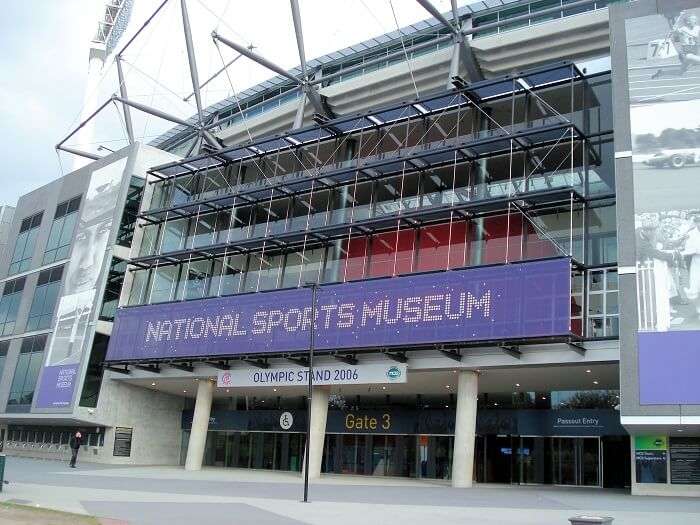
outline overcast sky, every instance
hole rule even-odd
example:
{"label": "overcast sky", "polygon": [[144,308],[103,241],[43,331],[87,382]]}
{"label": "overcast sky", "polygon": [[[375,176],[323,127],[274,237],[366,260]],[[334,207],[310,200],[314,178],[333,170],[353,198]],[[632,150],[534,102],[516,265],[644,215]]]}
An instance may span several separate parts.
{"label": "overcast sky", "polygon": [[[56,155],[54,145],[77,125],[84,105],[90,111],[119,88],[111,58],[107,60],[99,88],[86,98],[86,83],[90,42],[95,33],[103,0],[2,0],[3,13],[0,24],[0,125],[3,168],[1,179],[0,204],[15,204],[19,196],[70,171],[74,160],[67,154]],[[225,47],[217,49],[210,36],[212,30],[242,44],[256,46],[256,51],[285,68],[295,67],[299,62],[288,0],[188,0],[200,80],[205,79],[236,53]],[[194,100],[181,101],[191,90],[178,0],[171,0],[148,28],[139,36],[124,56],[129,97],[186,119],[195,112]],[[428,17],[427,13],[413,0],[300,0],[307,60]],[[243,57],[230,67],[230,73],[211,83],[203,92],[204,104],[210,104],[272,76],[271,72]],[[98,142],[116,149],[127,144],[117,108],[109,107],[97,119],[94,135],[90,141],[68,141],[73,146],[94,151]],[[156,8],[161,0],[135,0],[128,30],[119,44],[124,42]],[[135,133],[146,143],[171,125],[137,113],[135,117]],[[449,0],[432,0],[442,12],[449,11]],[[470,1],[459,0],[459,6]]]}

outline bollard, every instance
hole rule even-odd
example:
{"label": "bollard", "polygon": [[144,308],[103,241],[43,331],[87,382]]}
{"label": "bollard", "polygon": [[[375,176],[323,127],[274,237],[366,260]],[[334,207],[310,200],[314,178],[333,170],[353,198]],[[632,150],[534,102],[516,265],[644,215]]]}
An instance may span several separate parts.
{"label": "bollard", "polygon": [[570,524],[573,525],[611,525],[614,519],[613,517],[605,516],[599,516],[582,515],[569,518]]}

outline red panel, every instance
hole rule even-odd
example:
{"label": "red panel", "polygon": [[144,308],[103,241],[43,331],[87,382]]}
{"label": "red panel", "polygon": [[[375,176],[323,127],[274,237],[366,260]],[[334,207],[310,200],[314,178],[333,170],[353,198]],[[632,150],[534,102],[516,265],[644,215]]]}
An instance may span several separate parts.
{"label": "red panel", "polygon": [[547,257],[556,255],[559,253],[554,244],[549,240],[540,236],[537,232],[532,224],[528,223],[527,226],[527,238],[524,258],[529,259],[534,259]]}
{"label": "red panel", "polygon": [[512,213],[513,214],[494,217],[489,217],[484,220],[484,228],[485,230],[481,264],[494,264],[520,260],[521,256],[522,228],[522,219],[520,214]]}
{"label": "red panel", "polygon": [[[374,277],[389,276],[404,273],[410,273],[412,270],[412,264],[414,241],[414,230],[402,230],[397,233],[396,231],[375,235],[372,240],[372,244],[369,268],[369,276]],[[398,254],[396,247],[398,243]]]}
{"label": "red panel", "polygon": [[368,239],[364,236],[349,239],[345,244],[346,257],[345,278],[346,281],[360,279],[364,278],[365,258],[366,260]]}
{"label": "red panel", "polygon": [[420,228],[417,263],[417,271],[427,271],[445,269],[447,264],[449,249],[449,223]]}
{"label": "red panel", "polygon": [[468,262],[465,252],[467,248],[466,238],[467,226],[466,221],[456,221],[456,222],[425,227],[420,230],[420,240],[418,248],[418,259],[416,271],[426,271],[447,269],[448,259],[450,268],[465,266]]}

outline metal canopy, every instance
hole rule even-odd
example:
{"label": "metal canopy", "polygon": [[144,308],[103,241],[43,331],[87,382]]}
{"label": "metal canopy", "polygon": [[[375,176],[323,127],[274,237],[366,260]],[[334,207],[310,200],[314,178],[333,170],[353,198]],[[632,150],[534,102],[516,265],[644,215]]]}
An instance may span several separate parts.
{"label": "metal canopy", "polygon": [[166,208],[142,212],[138,217],[156,221],[162,221],[172,213],[187,215],[197,213],[199,205],[210,205],[214,207],[230,206],[238,198],[244,205],[269,201],[307,192],[320,186],[330,188],[377,179],[382,179],[403,173],[409,173],[452,163],[456,160],[464,162],[497,155],[511,151],[521,151],[528,148],[527,144],[535,144],[539,147],[559,141],[563,134],[571,132],[571,137],[577,141],[585,137],[573,124],[558,123],[551,125],[527,128],[512,134],[502,130],[494,131],[492,136],[466,135],[456,139],[429,143],[420,148],[408,148],[379,157],[348,161],[341,166],[334,165],[318,170],[312,175],[304,171],[242,185],[235,191]]}
{"label": "metal canopy", "polygon": [[[292,149],[304,144],[332,139],[338,136],[363,130],[391,125],[400,120],[420,116],[428,117],[458,106],[506,97],[525,90],[516,80],[523,79],[532,91],[545,87],[582,78],[583,76],[574,63],[565,61],[534,69],[530,69],[519,74],[473,83],[461,89],[432,95],[424,98],[371,110],[365,113],[347,116],[329,120],[324,119],[321,124],[259,139],[247,144],[234,146],[217,151],[215,156],[232,162],[249,158],[255,155]],[[194,166],[193,159],[211,157],[211,155],[202,155],[190,158],[153,167],[149,173],[157,173],[166,178],[178,177],[198,170],[186,167],[188,164]],[[276,141],[277,148],[270,148],[272,141]],[[171,169],[179,165],[180,169]]]}
{"label": "metal canopy", "polygon": [[509,209],[509,204],[517,202],[519,206],[529,211],[544,207],[551,208],[560,205],[569,206],[572,201],[579,203],[585,200],[582,194],[573,187],[562,187],[493,197],[482,199],[400,211],[362,220],[341,222],[337,224],[315,226],[311,220],[296,230],[281,232],[268,229],[260,235],[237,239],[232,239],[227,243],[221,243],[209,246],[203,249],[182,249],[166,253],[150,255],[132,259],[129,263],[141,269],[178,264],[185,261],[193,262],[226,255],[244,254],[257,252],[263,249],[269,251],[274,249],[291,250],[304,246],[308,247],[317,244],[326,244],[334,240],[345,239],[352,233],[375,234],[388,231],[395,231],[400,221],[407,227],[419,227],[435,223],[441,223],[454,217],[461,218],[484,216],[501,213]]}

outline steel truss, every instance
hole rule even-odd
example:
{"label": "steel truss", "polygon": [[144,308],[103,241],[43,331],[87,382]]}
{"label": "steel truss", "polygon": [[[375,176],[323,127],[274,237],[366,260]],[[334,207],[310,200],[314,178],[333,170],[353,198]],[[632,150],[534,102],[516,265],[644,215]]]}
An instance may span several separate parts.
{"label": "steel truss", "polygon": [[[283,232],[271,226],[270,205],[277,200],[309,194],[309,201],[314,191],[355,187],[361,182],[376,181],[458,163],[472,163],[494,156],[555,147],[563,142],[576,143],[588,148],[588,137],[564,116],[558,113],[536,93],[546,87],[571,85],[573,114],[573,86],[583,78],[572,63],[560,63],[549,67],[530,70],[518,75],[477,83],[416,101],[373,110],[363,114],[332,120],[322,119],[318,126],[260,139],[250,144],[155,167],[150,172],[159,183],[176,184],[180,178],[212,168],[218,169],[244,162],[259,162],[282,151],[293,151],[309,145],[318,147],[321,142],[345,140],[353,134],[379,131],[390,134],[393,126],[403,125],[412,119],[430,119],[450,111],[469,109],[487,114],[481,106],[487,103],[523,95],[534,98],[549,108],[556,123],[533,126],[515,131],[498,126],[489,136],[461,136],[438,143],[408,148],[390,154],[343,163],[341,167],[316,165],[302,172],[289,174],[231,188],[222,195],[196,199],[176,206],[142,212],[139,216],[142,223],[155,224],[229,210],[233,212],[245,207],[267,205],[268,217],[264,232],[244,239],[232,240],[200,248],[187,248],[163,254],[156,254],[132,259],[132,269],[194,262],[228,255],[301,250],[351,237],[353,233],[368,235],[400,228],[417,228],[423,225],[495,215],[515,209],[538,229],[532,214],[544,209],[572,209],[586,204],[585,190],[575,189],[573,181],[565,187],[534,190],[525,179],[523,188],[511,188],[510,181],[506,193],[491,198],[455,199],[443,205],[395,212],[362,220],[349,220],[336,224],[313,225],[309,219],[303,229]],[[535,172],[544,160],[539,158],[531,172]],[[571,255],[554,241],[561,254]]]}

